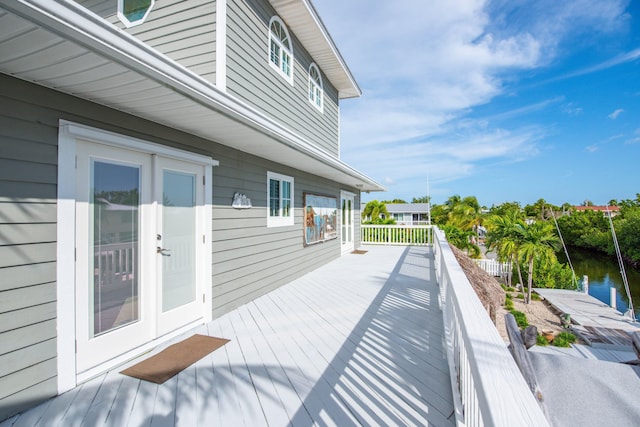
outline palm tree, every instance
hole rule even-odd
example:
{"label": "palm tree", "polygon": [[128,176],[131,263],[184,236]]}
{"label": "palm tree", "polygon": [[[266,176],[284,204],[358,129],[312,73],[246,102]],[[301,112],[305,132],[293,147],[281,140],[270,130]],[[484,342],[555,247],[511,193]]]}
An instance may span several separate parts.
{"label": "palm tree", "polygon": [[544,265],[556,261],[555,253],[559,248],[560,244],[559,240],[551,223],[544,221],[539,221],[524,227],[518,227],[517,230],[520,235],[520,239],[519,252],[521,257],[528,265],[528,295],[525,303],[530,304],[533,281],[533,274],[534,262],[537,257]]}
{"label": "palm tree", "polygon": [[378,200],[374,200],[367,203],[362,213],[363,218],[370,217],[372,222],[378,222],[382,221],[382,215],[385,218],[389,218],[389,214],[387,210],[386,206],[384,202],[379,202]]}
{"label": "palm tree", "polygon": [[520,232],[526,225],[523,220],[520,212],[516,210],[510,210],[501,215],[493,215],[487,219],[486,223],[488,231],[486,243],[489,251],[495,251],[500,261],[505,262],[510,262],[512,268],[507,278],[508,285],[511,286],[511,281],[513,266],[516,266],[520,281],[523,285],[523,280],[521,272],[519,260],[520,260],[519,253],[521,241],[520,236],[523,234]]}

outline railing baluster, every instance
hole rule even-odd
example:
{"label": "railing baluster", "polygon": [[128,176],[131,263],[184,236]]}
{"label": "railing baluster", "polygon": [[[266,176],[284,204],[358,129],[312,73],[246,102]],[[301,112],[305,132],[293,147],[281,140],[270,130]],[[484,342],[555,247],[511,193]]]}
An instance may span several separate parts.
{"label": "railing baluster", "polygon": [[436,277],[442,293],[443,311],[447,350],[458,425],[473,426],[491,425],[496,426],[549,426],[548,422],[504,343],[471,287],[465,273],[457,262],[441,230],[435,229],[433,233],[433,248]]}
{"label": "railing baluster", "polygon": [[431,225],[384,225],[361,224],[361,244],[386,245],[415,245],[426,246],[431,244]]}

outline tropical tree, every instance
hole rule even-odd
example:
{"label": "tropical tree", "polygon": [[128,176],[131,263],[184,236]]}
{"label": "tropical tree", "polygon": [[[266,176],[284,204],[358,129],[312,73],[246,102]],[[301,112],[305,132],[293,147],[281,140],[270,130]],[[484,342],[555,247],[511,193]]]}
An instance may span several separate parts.
{"label": "tropical tree", "polygon": [[461,230],[461,229],[452,225],[445,225],[443,228],[447,241],[458,248],[465,251],[472,258],[479,258],[481,251],[478,245],[472,242],[473,232]]}
{"label": "tropical tree", "polygon": [[[520,284],[524,283],[520,267],[519,256],[519,251],[521,242],[520,238],[522,234],[519,230],[526,227],[523,216],[519,209],[506,210],[502,215],[491,215],[485,222],[488,231],[487,236],[486,243],[488,250],[496,253],[500,261],[509,263],[517,268]],[[511,286],[512,280],[512,271],[510,271],[507,280],[508,285]]]}
{"label": "tropical tree", "polygon": [[522,209],[519,202],[512,201],[514,202],[505,202],[499,205],[494,205],[489,209],[489,214],[494,215],[502,215],[506,214],[511,211],[521,212]]}
{"label": "tropical tree", "polygon": [[431,197],[432,196],[424,196],[422,197],[417,197],[419,198],[414,197],[412,200],[412,203],[430,203]]}
{"label": "tropical tree", "polygon": [[366,204],[364,209],[361,215],[365,218],[370,217],[372,223],[383,223],[385,219],[389,219],[389,215],[388,211],[384,202],[380,202],[377,200],[372,200]]}
{"label": "tropical tree", "polygon": [[516,230],[520,235],[519,254],[523,262],[526,262],[528,266],[528,294],[525,302],[530,303],[533,281],[534,261],[538,260],[542,266],[548,266],[553,263],[557,262],[556,253],[560,246],[560,242],[558,237],[552,224],[545,221],[539,221],[523,227],[517,227]]}

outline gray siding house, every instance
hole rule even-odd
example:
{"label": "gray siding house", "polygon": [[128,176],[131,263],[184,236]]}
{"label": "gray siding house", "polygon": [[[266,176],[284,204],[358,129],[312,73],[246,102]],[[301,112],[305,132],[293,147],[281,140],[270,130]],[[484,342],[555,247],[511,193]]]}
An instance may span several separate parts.
{"label": "gray siding house", "polygon": [[309,0],[90,0],[82,1],[23,0],[0,3],[0,420],[65,391],[197,325],[207,322],[358,247],[360,191],[382,191],[381,185],[339,159],[339,104],[342,99],[360,96],[361,91]]}

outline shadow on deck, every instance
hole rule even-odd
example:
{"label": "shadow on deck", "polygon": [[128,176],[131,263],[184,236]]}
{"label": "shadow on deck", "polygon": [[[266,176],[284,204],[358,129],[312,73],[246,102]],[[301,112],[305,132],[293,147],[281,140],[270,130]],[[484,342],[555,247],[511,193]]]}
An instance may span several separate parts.
{"label": "shadow on deck", "polygon": [[161,385],[137,380],[112,371],[4,422],[0,426],[39,425],[220,425],[224,426],[397,425],[453,425],[455,421],[450,377],[443,337],[444,331],[431,250],[425,247],[371,247],[365,255],[348,254],[194,331],[227,338],[232,341]]}

